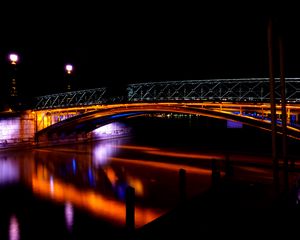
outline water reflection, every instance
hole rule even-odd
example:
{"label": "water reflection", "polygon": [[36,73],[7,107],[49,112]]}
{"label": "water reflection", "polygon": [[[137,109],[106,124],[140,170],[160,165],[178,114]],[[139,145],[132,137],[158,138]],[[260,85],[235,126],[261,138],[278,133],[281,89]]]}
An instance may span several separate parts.
{"label": "water reflection", "polygon": [[110,160],[111,157],[116,155],[118,153],[118,149],[117,147],[122,144],[122,139],[114,139],[116,140],[112,140],[101,142],[96,142],[98,143],[94,145],[93,152],[93,162],[96,167],[100,167],[108,164]]}
{"label": "water reflection", "polygon": [[20,239],[20,235],[19,224],[17,217],[14,215],[13,214],[10,218],[9,229],[9,240],[18,240]]}
{"label": "water reflection", "polygon": [[[197,184],[188,187],[198,193],[210,186],[210,169],[184,165],[184,161],[180,163],[173,162],[175,158],[200,158],[201,155],[177,154],[154,147],[141,146],[130,144],[127,139],[116,139],[82,144],[51,147],[19,152],[14,152],[7,154],[0,154],[0,184],[5,185],[12,182],[18,181],[32,191],[34,198],[47,200],[47,204],[51,204],[61,206],[59,214],[55,215],[53,221],[63,221],[63,228],[73,235],[77,231],[73,220],[79,221],[78,212],[83,212],[89,215],[108,222],[114,226],[125,226],[126,213],[125,202],[125,193],[128,186],[134,187],[136,196],[135,217],[136,228],[142,226],[157,218],[178,203],[178,172],[179,168],[185,168],[189,174],[191,181],[195,180],[197,175]],[[47,217],[45,212],[40,216],[36,215],[37,221]],[[11,224],[15,229],[18,224],[15,218]],[[168,161],[164,162],[158,157],[169,157]],[[32,200],[22,201],[23,205]],[[16,205],[20,204],[16,199]],[[28,209],[27,205],[24,209]]]}
{"label": "water reflection", "polygon": [[65,218],[67,230],[70,232],[72,232],[73,225],[74,219],[74,211],[73,206],[71,202],[67,201],[65,204]]}
{"label": "water reflection", "polygon": [[[108,196],[100,192],[98,192],[92,189],[82,189],[79,187],[70,183],[65,183],[64,180],[51,178],[52,180],[45,179],[43,176],[34,175],[33,173],[32,180],[32,188],[35,193],[47,197],[51,198],[59,202],[68,202],[73,204],[79,207],[89,211],[95,214],[111,221],[117,224],[124,225],[125,221],[125,206],[123,201],[119,201],[111,196]],[[141,226],[158,217],[161,213],[150,208],[143,208],[137,206],[135,212],[136,210],[136,225]],[[117,188],[122,199],[124,198],[125,186],[119,185]],[[39,169],[44,166],[38,166]],[[46,170],[44,168],[43,172]]]}
{"label": "water reflection", "polygon": [[8,160],[6,156],[1,158],[0,159],[0,185],[5,184],[11,183],[19,181],[20,176],[20,172],[19,165],[18,161]]}

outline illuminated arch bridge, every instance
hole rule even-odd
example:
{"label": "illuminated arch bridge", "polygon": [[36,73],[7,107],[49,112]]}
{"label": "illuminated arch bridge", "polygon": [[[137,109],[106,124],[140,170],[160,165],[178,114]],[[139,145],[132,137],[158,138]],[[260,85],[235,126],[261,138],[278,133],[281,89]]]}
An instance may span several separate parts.
{"label": "illuminated arch bridge", "polygon": [[[106,88],[89,89],[85,90],[62,93],[38,97],[35,108],[36,116],[36,130],[38,138],[59,136],[85,133],[105,124],[120,118],[145,114],[151,112],[165,112],[193,114],[242,122],[242,123],[265,129],[270,129],[270,109],[269,78],[250,78],[246,79],[221,79],[203,80],[173,81],[131,84],[127,85],[127,91],[126,102],[120,98],[106,99]],[[286,78],[286,85],[287,115],[289,126],[289,136],[298,138],[299,133],[296,125],[298,122],[298,117],[300,113],[300,78]],[[280,103],[280,88],[279,79],[276,79],[276,98],[278,103]],[[281,115],[281,105],[277,104],[277,112],[279,119]]]}

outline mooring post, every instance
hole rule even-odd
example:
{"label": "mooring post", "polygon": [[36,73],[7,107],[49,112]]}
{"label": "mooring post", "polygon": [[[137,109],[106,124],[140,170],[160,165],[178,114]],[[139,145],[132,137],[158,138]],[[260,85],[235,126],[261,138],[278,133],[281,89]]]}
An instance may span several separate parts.
{"label": "mooring post", "polygon": [[212,179],[212,186],[214,187],[218,185],[219,184],[221,175],[220,174],[220,168],[219,163],[216,159],[212,159],[211,165],[212,175],[211,173]]}
{"label": "mooring post", "polygon": [[126,203],[126,228],[129,234],[133,233],[135,228],[135,190],[133,187],[129,186],[126,189],[126,197],[125,195]]}
{"label": "mooring post", "polygon": [[181,203],[185,201],[186,199],[186,170],[184,169],[179,169],[179,199]]}

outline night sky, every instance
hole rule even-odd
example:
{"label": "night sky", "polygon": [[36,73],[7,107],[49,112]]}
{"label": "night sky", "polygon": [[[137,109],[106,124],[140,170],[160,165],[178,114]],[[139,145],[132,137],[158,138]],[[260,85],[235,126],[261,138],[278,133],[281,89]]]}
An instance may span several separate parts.
{"label": "night sky", "polygon": [[300,49],[300,20],[297,14],[289,14],[287,9],[244,3],[237,5],[211,3],[210,5],[173,3],[166,4],[140,3],[121,3],[116,2],[109,4],[95,3],[74,3],[69,7],[62,5],[26,5],[27,10],[23,11],[20,5],[16,17],[2,17],[1,22],[0,71],[1,93],[5,89],[9,75],[10,67],[7,57],[8,53],[14,51],[20,55],[20,61],[18,67],[17,83],[19,94],[29,97],[65,91],[65,84],[66,74],[63,66],[68,62],[74,65],[72,89],[75,90],[100,87],[112,84],[158,81],[222,78],[268,77],[268,63],[267,22],[270,15],[275,16],[276,29],[281,29],[285,45],[286,77],[300,77],[300,61],[299,57]]}

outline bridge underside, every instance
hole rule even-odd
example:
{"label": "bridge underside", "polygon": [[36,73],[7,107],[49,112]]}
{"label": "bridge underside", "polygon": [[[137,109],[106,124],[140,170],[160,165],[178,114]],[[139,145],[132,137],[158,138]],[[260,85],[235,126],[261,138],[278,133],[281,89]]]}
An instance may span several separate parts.
{"label": "bridge underside", "polygon": [[[260,119],[240,114],[236,114],[226,111],[203,108],[198,108],[200,107],[181,103],[135,103],[133,104],[121,104],[113,106],[109,108],[96,110],[72,117],[52,125],[36,133],[36,138],[37,142],[50,141],[72,136],[82,136],[97,128],[112,122],[125,118],[142,115],[149,113],[176,113],[198,115],[226,120],[230,120],[240,122],[246,125],[269,131],[270,131],[271,127],[270,121]],[[300,139],[300,132],[297,128],[288,127],[287,131],[287,135],[293,138]],[[282,133],[280,125],[278,126],[278,133]]]}

